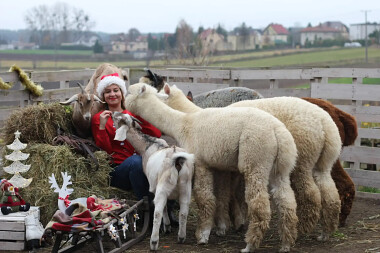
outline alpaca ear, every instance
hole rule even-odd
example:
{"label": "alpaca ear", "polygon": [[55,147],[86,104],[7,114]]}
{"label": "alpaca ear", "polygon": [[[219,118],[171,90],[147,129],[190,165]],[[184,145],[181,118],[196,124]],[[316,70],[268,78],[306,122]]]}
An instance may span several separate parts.
{"label": "alpaca ear", "polygon": [[144,85],[140,88],[139,95],[144,93],[146,90],[146,86]]}
{"label": "alpaca ear", "polygon": [[189,91],[187,95],[187,98],[191,101],[193,101],[193,96],[191,91]]}
{"label": "alpaca ear", "polygon": [[168,83],[165,83],[164,88],[164,90],[165,94],[170,95],[170,87]]}

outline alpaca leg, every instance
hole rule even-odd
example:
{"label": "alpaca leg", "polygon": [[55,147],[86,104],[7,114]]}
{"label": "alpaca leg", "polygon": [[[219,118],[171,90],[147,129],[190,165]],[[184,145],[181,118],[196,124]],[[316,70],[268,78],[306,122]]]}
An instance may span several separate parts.
{"label": "alpaca leg", "polygon": [[[245,192],[245,197],[248,207],[248,218],[249,222],[247,231],[245,236],[245,240],[247,244],[245,248],[240,251],[242,252],[251,252],[255,249],[258,248],[264,236],[265,231],[269,228],[269,224],[271,217],[270,203],[269,196],[267,189],[268,175],[263,175],[266,169],[262,168],[258,168],[257,170],[250,170],[251,174],[244,176],[246,189]],[[251,172],[255,171],[255,173]]]}
{"label": "alpaca leg", "polygon": [[294,193],[290,186],[290,182],[289,175],[285,173],[280,173],[282,172],[278,170],[276,174],[271,173],[270,181],[271,191],[272,196],[278,211],[279,219],[279,233],[281,241],[281,245],[280,252],[290,252],[290,247],[294,244],[297,237],[297,228],[298,218],[296,213],[297,211],[297,206]]}
{"label": "alpaca leg", "polygon": [[321,197],[319,189],[316,184],[313,178],[312,171],[313,165],[307,163],[307,161],[303,159],[299,159],[296,166],[291,175],[291,185],[294,192],[297,203],[297,215],[299,220],[298,225],[298,231],[302,234],[310,233],[314,229],[320,218],[321,204]]}
{"label": "alpaca leg", "polygon": [[246,205],[245,201],[242,201],[242,195],[244,199],[244,179],[240,173],[231,173],[232,177],[231,182],[231,193],[230,208],[231,220],[233,220],[234,226],[235,229],[238,230],[242,228],[242,227],[245,223],[245,218],[246,214],[244,213],[244,209],[246,212]]}
{"label": "alpaca leg", "polygon": [[331,174],[337,188],[340,197],[341,203],[341,208],[339,220],[339,226],[344,226],[347,218],[351,211],[352,206],[355,195],[355,186],[351,178],[343,168],[339,159],[335,163],[332,169]]}
{"label": "alpaca leg", "polygon": [[231,176],[231,172],[218,171],[214,171],[215,197],[216,195],[216,211],[215,215],[216,231],[217,236],[223,236],[230,225],[229,214],[229,207],[231,188],[230,189]]}
{"label": "alpaca leg", "polygon": [[180,191],[179,196],[180,209],[179,214],[179,222],[178,241],[180,243],[184,243],[186,238],[186,231],[187,219],[189,210],[189,206],[191,201],[191,181],[190,181],[183,185],[180,185],[179,190]]}
{"label": "alpaca leg", "polygon": [[197,239],[198,244],[207,244],[211,230],[215,213],[216,202],[215,197],[213,191],[213,177],[212,172],[207,169],[203,166],[198,164],[195,166],[194,181],[194,189],[193,187],[194,197],[196,202],[199,210],[198,217],[199,217],[198,224],[195,235]]}
{"label": "alpaca leg", "polygon": [[337,189],[333,180],[332,181],[330,170],[320,171],[322,170],[314,170],[314,177],[315,181],[319,188],[321,193],[321,197],[322,209],[321,216],[322,234],[317,239],[320,241],[326,241],[329,239],[329,235],[337,229],[339,220],[340,207],[341,205],[339,195]]}

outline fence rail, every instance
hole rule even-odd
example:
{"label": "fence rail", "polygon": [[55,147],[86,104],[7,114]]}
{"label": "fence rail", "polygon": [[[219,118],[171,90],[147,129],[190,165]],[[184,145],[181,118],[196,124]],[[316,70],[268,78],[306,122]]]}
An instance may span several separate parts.
{"label": "fence rail", "polygon": [[[380,165],[380,149],[376,145],[380,139],[380,130],[375,123],[380,123],[380,85],[371,85],[363,84],[363,78],[380,78],[380,68],[317,68],[283,69],[206,69],[172,68],[170,69],[151,69],[155,72],[165,77],[169,83],[175,84],[186,92],[191,90],[194,95],[207,91],[224,87],[239,86],[244,86],[255,89],[265,97],[286,96],[322,98],[330,100],[339,108],[355,117],[357,121],[359,130],[357,139],[354,146],[344,148],[341,155],[341,160],[350,164],[347,170],[357,185],[380,188],[380,172],[361,169],[368,164]],[[28,72],[31,79],[44,87],[44,93],[42,97],[37,97],[24,90],[15,73],[0,73],[0,77],[6,82],[14,82],[14,87],[10,90],[0,90],[0,126],[2,126],[12,111],[21,107],[40,102],[63,101],[80,91],[75,82],[87,83],[95,70],[85,69],[72,71],[52,71]],[[130,79],[126,84],[135,83],[145,72],[141,69],[127,69]],[[350,84],[342,84],[334,83],[334,78],[350,78]],[[373,194],[359,193],[360,196],[380,198],[380,194]],[[309,88],[293,88],[301,82]],[[361,145],[365,141],[373,145],[367,146]],[[373,128],[367,128],[363,125],[373,125]],[[286,86],[282,85],[284,81],[288,82]]]}

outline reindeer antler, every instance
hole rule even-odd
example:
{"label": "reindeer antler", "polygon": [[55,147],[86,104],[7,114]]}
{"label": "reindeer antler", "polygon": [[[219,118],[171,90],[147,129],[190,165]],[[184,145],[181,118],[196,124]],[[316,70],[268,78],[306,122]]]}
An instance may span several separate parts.
{"label": "reindeer antler", "polygon": [[51,177],[47,177],[49,178],[49,183],[53,184],[51,185],[51,189],[52,188],[56,189],[53,191],[59,193],[60,189],[60,188],[57,183],[55,177],[54,173],[53,172]]}
{"label": "reindeer antler", "polygon": [[63,178],[63,182],[62,189],[66,189],[68,195],[70,195],[73,191],[74,190],[66,187],[71,184],[73,183],[70,181],[71,177],[67,172],[61,172],[62,178]]}

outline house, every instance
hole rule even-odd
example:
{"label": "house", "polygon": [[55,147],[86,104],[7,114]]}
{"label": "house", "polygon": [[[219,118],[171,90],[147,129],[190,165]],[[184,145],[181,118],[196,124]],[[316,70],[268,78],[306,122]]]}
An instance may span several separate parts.
{"label": "house", "polygon": [[96,41],[100,40],[100,37],[97,35],[94,34],[90,35],[83,35],[77,40],[73,42],[65,43],[61,43],[61,46],[67,46],[65,47],[72,46],[82,46],[91,48],[92,47],[96,44]]}
{"label": "house", "polygon": [[220,34],[217,33],[215,29],[211,29],[209,28],[200,33],[198,37],[200,40],[202,44],[202,48],[203,52],[201,53],[206,53],[218,51],[226,51],[227,49],[227,45],[224,40],[224,36]]}
{"label": "house", "polygon": [[126,35],[122,34],[118,34],[118,35],[112,37],[111,39],[111,43],[112,49],[109,53],[111,54],[115,54],[132,53],[132,54],[136,53],[147,52],[148,50],[148,45],[147,36],[143,36],[141,35],[137,37],[135,41],[129,41],[129,40]]}
{"label": "house", "polygon": [[263,45],[272,45],[272,46],[280,44],[284,44],[288,43],[288,38],[289,32],[285,27],[280,24],[271,23],[263,30],[263,34],[262,37],[263,41]]}
{"label": "house", "polygon": [[305,46],[306,42],[314,43],[314,41],[319,40],[325,40],[329,39],[331,40],[344,39],[348,39],[349,35],[349,32],[347,26],[346,26],[340,22],[326,22],[324,23],[314,27],[307,27],[301,30],[300,32],[301,36],[301,40],[300,42],[302,46]]}
{"label": "house", "polygon": [[241,31],[237,30],[236,29],[228,34],[227,40],[228,46],[228,50],[232,51],[251,50],[262,48],[261,31],[256,29],[248,28],[247,27],[248,30],[247,35],[242,34]]}
{"label": "house", "polygon": [[367,27],[367,36],[377,30],[380,31],[380,24],[374,23],[367,23],[367,26],[365,23],[361,23],[363,24],[352,24],[350,25],[349,36],[350,40],[364,40],[366,36],[365,35],[366,31],[365,33],[366,25]]}

